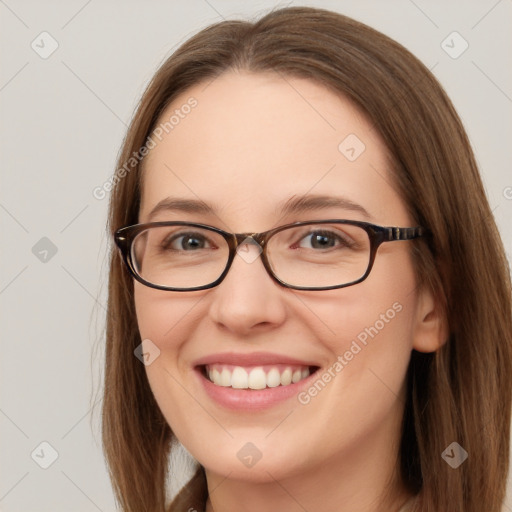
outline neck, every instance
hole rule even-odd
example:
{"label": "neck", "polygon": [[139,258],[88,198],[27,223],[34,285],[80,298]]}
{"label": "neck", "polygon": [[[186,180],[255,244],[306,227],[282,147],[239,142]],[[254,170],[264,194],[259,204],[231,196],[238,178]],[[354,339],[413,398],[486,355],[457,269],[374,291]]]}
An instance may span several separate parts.
{"label": "neck", "polygon": [[411,497],[402,484],[397,470],[400,427],[399,422],[393,421],[391,425],[361,439],[350,448],[335,454],[319,466],[312,467],[293,475],[277,479],[271,475],[272,471],[262,471],[263,479],[256,481],[241,481],[206,470],[209,495],[206,512],[259,512],[263,510],[270,512],[351,512],[397,512]]}

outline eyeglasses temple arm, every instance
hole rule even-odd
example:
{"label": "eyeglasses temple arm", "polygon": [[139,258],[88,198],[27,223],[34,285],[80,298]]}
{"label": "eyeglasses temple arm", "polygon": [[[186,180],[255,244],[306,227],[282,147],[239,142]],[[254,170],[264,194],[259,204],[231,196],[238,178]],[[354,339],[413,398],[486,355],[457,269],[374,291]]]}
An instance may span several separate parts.
{"label": "eyeglasses temple arm", "polygon": [[426,230],[421,227],[399,228],[401,227],[389,227],[388,230],[388,241],[399,240],[409,240],[417,238],[426,235]]}

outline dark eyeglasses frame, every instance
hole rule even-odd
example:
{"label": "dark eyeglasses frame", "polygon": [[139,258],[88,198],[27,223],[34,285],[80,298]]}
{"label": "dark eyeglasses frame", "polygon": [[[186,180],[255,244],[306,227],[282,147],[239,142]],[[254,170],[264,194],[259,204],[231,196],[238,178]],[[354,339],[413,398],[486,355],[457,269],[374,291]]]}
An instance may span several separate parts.
{"label": "dark eyeglasses frame", "polygon": [[[139,224],[122,227],[115,232],[114,240],[129,271],[134,278],[141,283],[151,288],[168,291],[193,291],[209,289],[219,285],[226,276],[231,266],[236,254],[237,247],[249,238],[262,248],[261,256],[264,267],[272,279],[283,287],[299,290],[316,291],[338,289],[358,284],[367,278],[373,266],[378,247],[385,242],[412,240],[426,235],[427,231],[421,227],[385,227],[361,221],[330,219],[328,220],[306,221],[288,224],[260,233],[230,233],[215,227],[203,224],[179,221],[156,222]],[[362,277],[349,283],[325,287],[303,287],[291,285],[280,280],[274,273],[268,260],[266,252],[268,241],[272,236],[281,231],[290,228],[304,225],[327,224],[325,223],[351,225],[360,227],[367,232],[370,242],[370,250],[369,263],[366,271]],[[190,288],[175,288],[157,285],[144,280],[136,271],[132,260],[131,248],[133,241],[138,234],[151,227],[168,226],[175,225],[195,227],[212,231],[221,235],[227,242],[229,249],[228,261],[224,270],[217,280],[206,285]]]}

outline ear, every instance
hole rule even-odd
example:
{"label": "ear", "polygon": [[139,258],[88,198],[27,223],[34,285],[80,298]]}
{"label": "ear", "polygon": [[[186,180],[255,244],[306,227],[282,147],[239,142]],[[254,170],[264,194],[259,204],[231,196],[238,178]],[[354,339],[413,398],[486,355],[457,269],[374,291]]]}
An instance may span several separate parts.
{"label": "ear", "polygon": [[449,332],[445,309],[441,307],[440,301],[436,299],[433,293],[428,287],[424,286],[417,296],[416,312],[413,341],[413,347],[416,351],[427,353],[434,352],[441,348],[447,340]]}

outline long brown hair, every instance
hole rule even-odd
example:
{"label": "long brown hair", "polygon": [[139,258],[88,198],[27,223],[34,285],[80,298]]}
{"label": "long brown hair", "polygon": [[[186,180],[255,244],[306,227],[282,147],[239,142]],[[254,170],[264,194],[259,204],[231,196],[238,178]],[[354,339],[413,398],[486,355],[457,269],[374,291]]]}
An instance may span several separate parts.
{"label": "long brown hair", "polygon": [[[274,10],[256,22],[224,21],[206,28],[183,44],[160,68],[148,86],[128,130],[119,157],[116,183],[111,196],[109,223],[111,234],[121,226],[137,223],[140,200],[141,158],[134,158],[153,131],[161,113],[177,95],[193,85],[211,80],[230,69],[264,72],[273,71],[285,77],[309,78],[344,96],[364,110],[392,153],[394,182],[415,221],[431,230],[431,240],[415,244],[414,259],[419,280],[433,291],[448,320],[450,334],[447,343],[432,355],[413,351],[408,373],[408,388],[400,453],[400,474],[407,488],[418,496],[414,510],[420,512],[500,512],[505,493],[508,468],[512,381],[512,321],[511,288],[507,261],[466,133],[448,97],[430,71],[402,46],[372,28],[337,13],[315,8],[296,7]],[[103,444],[116,496],[125,512],[164,511],[166,506],[166,482],[172,433],[154,399],[142,365],[132,353],[141,342],[134,307],[132,278],[128,275],[116,250],[111,253],[107,322],[105,382],[103,408]],[[206,493],[204,475],[200,472],[171,507],[172,511],[188,510],[196,500],[198,510],[203,509]],[[470,456],[455,470],[440,455],[453,442],[459,443]]]}

